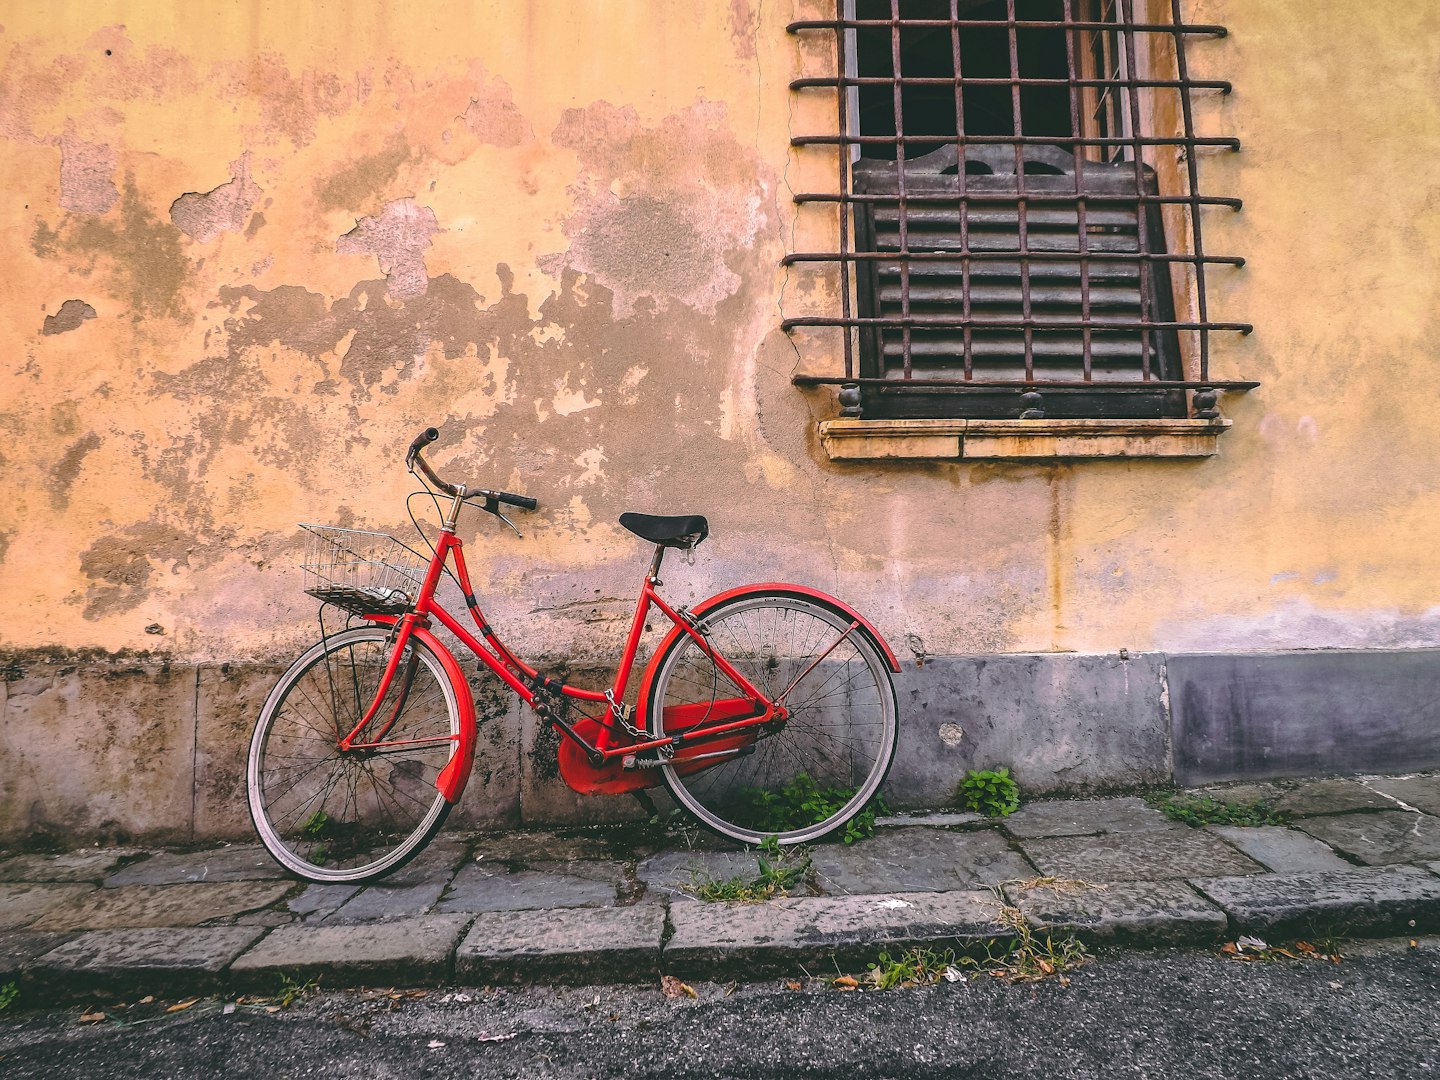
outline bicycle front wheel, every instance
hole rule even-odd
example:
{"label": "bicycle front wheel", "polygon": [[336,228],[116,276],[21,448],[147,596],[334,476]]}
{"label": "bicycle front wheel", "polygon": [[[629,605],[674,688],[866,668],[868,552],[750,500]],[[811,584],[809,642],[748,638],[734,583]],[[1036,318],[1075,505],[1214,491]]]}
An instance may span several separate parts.
{"label": "bicycle front wheel", "polygon": [[[698,618],[697,627],[711,648],[787,713],[784,720],[692,743],[675,762],[661,768],[662,778],[675,800],[709,828],[742,843],[756,844],[774,835],[781,844],[811,843],[841,828],[874,797],[887,775],[897,743],[896,699],[887,663],[868,635],[844,612],[810,596],[755,592],[731,599]],[[687,633],[676,638],[659,658],[648,702],[650,733],[655,737],[732,722],[744,712],[740,689]]]}
{"label": "bicycle front wheel", "polygon": [[331,636],[308,650],[285,673],[265,703],[252,738],[247,765],[247,791],[251,816],[261,841],[278,863],[305,880],[324,883],[361,882],[381,877],[411,860],[441,827],[450,807],[434,783],[456,748],[461,725],[455,692],[438,657],[424,644],[411,638],[373,721],[356,749],[341,750],[338,742],[358,724],[373,703],[395,643],[389,628],[365,625]]}

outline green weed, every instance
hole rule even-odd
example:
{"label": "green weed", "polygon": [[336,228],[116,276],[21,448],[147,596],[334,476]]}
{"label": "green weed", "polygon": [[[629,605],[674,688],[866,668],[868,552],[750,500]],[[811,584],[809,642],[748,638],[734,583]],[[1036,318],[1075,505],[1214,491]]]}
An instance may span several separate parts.
{"label": "green weed", "polygon": [[803,848],[782,849],[772,835],[762,844],[757,855],[758,876],[753,878],[737,877],[721,880],[704,875],[695,875],[687,889],[696,898],[706,902],[725,901],[760,902],[781,896],[788,896],[790,890],[800,883],[811,867],[810,854]]}
{"label": "green weed", "polygon": [[3,1011],[15,1004],[19,997],[19,989],[17,985],[13,980],[0,985],[0,1011]]}
{"label": "green weed", "polygon": [[1288,816],[1276,810],[1268,801],[1262,799],[1229,801],[1208,796],[1179,793],[1163,793],[1149,798],[1149,803],[1171,819],[1195,827],[1206,825],[1258,826],[1286,824]]}
{"label": "green weed", "polygon": [[[958,981],[961,977],[954,951],[949,949],[913,948],[895,957],[884,951],[879,954],[877,962],[869,964],[864,981],[871,989],[884,990],[931,985],[943,979]],[[836,985],[850,987],[853,980],[841,979],[836,981]]]}
{"label": "green weed", "polygon": [[300,982],[282,973],[280,990],[273,996],[273,1000],[280,1008],[287,1008],[296,1001],[308,993],[318,988],[319,984],[318,978],[313,978]]}
{"label": "green weed", "polygon": [[1019,788],[1005,766],[995,770],[969,770],[957,789],[956,802],[962,807],[992,817],[1007,816],[1019,808]]}
{"label": "green weed", "polygon": [[[750,788],[742,792],[742,797],[748,805],[744,808],[744,819],[752,828],[774,833],[790,831],[823,821],[841,809],[855,794],[855,788],[822,787],[806,773],[802,772],[791,779],[776,793]],[[845,845],[873,835],[877,815],[889,814],[889,808],[878,794],[848,821],[839,837]]]}

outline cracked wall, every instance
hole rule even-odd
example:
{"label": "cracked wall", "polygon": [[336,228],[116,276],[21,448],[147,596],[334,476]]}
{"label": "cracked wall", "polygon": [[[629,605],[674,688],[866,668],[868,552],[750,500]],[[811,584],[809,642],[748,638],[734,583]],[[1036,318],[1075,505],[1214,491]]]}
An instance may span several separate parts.
{"label": "cracked wall", "polygon": [[[1347,64],[1344,93],[1312,94],[1293,57],[1349,57],[1352,29],[1294,3],[1205,6],[1236,33],[1195,51],[1194,64],[1242,90],[1198,105],[1202,129],[1242,136],[1241,156],[1205,158],[1206,186],[1243,196],[1245,213],[1213,222],[1214,243],[1249,256],[1246,271],[1212,278],[1214,305],[1258,325],[1253,339],[1216,342],[1215,371],[1263,380],[1262,390],[1225,402],[1236,422],[1216,460],[1193,464],[835,466],[823,457],[814,423],[837,412],[832,395],[792,387],[794,372],[839,370],[833,338],[777,330],[781,318],[837,308],[833,280],[779,263],[785,252],[831,246],[832,210],[796,210],[790,196],[834,176],[833,153],[789,148],[790,134],[833,124],[833,99],[789,92],[790,79],[831,70],[834,52],[820,35],[789,36],[786,21],[832,10],[816,0],[728,5],[480,3],[447,7],[443,30],[380,7],[300,13],[249,2],[228,6],[203,28],[176,3],[97,2],[7,15],[0,33],[0,176],[8,193],[0,227],[8,267],[0,458],[0,586],[19,608],[3,632],[6,654],[143,653],[182,663],[281,661],[314,635],[313,610],[301,591],[297,520],[408,532],[402,450],[422,426],[442,426],[432,457],[445,473],[538,497],[519,539],[478,518],[467,528],[473,571],[491,617],[518,649],[553,663],[597,664],[618,648],[646,552],[614,520],[623,510],[708,514],[713,531],[696,564],[666,575],[677,603],[753,578],[800,580],[851,598],[908,658],[990,652],[1418,647],[1440,644],[1429,537],[1440,520],[1440,458],[1424,386],[1433,347],[1436,186],[1400,167],[1440,128],[1418,42],[1435,40],[1440,15],[1396,3],[1393,22],[1365,26],[1367,56],[1385,57],[1406,93],[1369,94],[1376,71]],[[1408,184],[1365,186],[1366,177],[1404,175]]]}
{"label": "cracked wall", "polygon": [[[812,431],[834,400],[787,385],[794,370],[835,370],[833,338],[777,332],[779,317],[834,307],[832,280],[777,264],[785,251],[829,245],[830,210],[796,211],[788,195],[834,165],[828,151],[790,151],[790,132],[825,128],[825,102],[785,89],[791,77],[827,71],[834,58],[819,37],[784,34],[791,11],[740,1],[698,18],[637,1],[629,19],[597,6],[458,12],[445,38],[371,14],[297,33],[286,15],[243,5],[210,35],[172,25],[166,5],[107,4],[6,23],[0,105],[7,188],[23,196],[4,211],[16,300],[0,318],[12,348],[1,415],[14,500],[0,511],[1,576],[26,596],[27,613],[9,646],[163,650],[179,659],[279,657],[308,633],[294,573],[294,519],[321,518],[405,530],[399,451],[420,425],[443,425],[437,460],[465,476],[531,491],[546,509],[525,521],[526,540],[480,531],[474,557],[521,646],[591,661],[614,644],[585,645],[587,600],[600,596],[607,625],[622,622],[638,552],[613,521],[623,509],[708,512],[717,537],[690,578],[694,592],[754,573],[752,552],[776,545],[774,572],[854,595],[915,656],[966,652],[1434,644],[1437,620],[1416,537],[1435,516],[1434,451],[1421,422],[1395,424],[1382,447],[1366,435],[1381,403],[1350,376],[1343,407],[1307,381],[1317,365],[1339,377],[1352,348],[1410,356],[1423,324],[1395,319],[1387,338],[1357,316],[1332,322],[1337,345],[1296,367],[1269,327],[1290,327],[1271,268],[1308,253],[1319,282],[1340,253],[1301,228],[1274,231],[1285,210],[1270,197],[1292,164],[1265,131],[1286,101],[1204,101],[1201,125],[1257,130],[1260,146],[1204,164],[1254,208],[1215,223],[1226,245],[1251,256],[1246,275],[1214,276],[1215,296],[1268,331],[1247,342],[1217,341],[1216,368],[1261,377],[1265,388],[1227,403],[1238,421],[1218,461],[1189,465],[835,467],[821,459]],[[1238,83],[1287,91],[1252,40],[1196,54]],[[1234,11],[1232,22],[1291,32],[1294,20]],[[1367,483],[1384,461],[1402,466],[1404,485]],[[1424,274],[1410,274],[1405,310],[1422,310]],[[1419,197],[1397,193],[1380,207],[1399,216]],[[1417,233],[1416,270],[1437,245]],[[1398,527],[1371,538],[1368,522],[1390,517]],[[1402,49],[1393,34],[1374,43],[1378,55]]]}

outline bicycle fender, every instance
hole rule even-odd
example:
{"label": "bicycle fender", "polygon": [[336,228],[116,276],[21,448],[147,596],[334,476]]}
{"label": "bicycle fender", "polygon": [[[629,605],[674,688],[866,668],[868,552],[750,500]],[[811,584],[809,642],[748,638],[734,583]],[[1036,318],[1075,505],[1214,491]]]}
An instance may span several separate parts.
{"label": "bicycle fender", "polygon": [[[437,791],[452,805],[458,803],[472,770],[477,737],[475,705],[469,683],[457,660],[432,632],[422,626],[414,626],[410,634],[429,648],[440,661],[456,695],[460,721],[460,731],[457,745],[449,761],[436,778]],[[393,625],[398,619],[391,617],[374,617],[370,621]]]}
{"label": "bicycle fender", "polygon": [[[718,606],[738,597],[753,593],[778,593],[816,600],[839,610],[859,623],[862,630],[880,650],[890,671],[898,673],[901,669],[893,651],[872,623],[849,605],[826,593],[806,586],[771,582],[745,585],[711,596],[689,609],[695,617],[702,617]],[[638,699],[640,727],[647,728],[649,699],[657,665],[676,639],[685,632],[679,627],[673,627],[654,651],[642,677]]]}

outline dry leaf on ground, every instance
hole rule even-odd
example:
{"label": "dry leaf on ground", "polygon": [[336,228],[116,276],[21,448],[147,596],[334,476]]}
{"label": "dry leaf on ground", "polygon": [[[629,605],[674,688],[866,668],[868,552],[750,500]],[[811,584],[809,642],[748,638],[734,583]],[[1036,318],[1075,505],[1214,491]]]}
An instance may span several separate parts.
{"label": "dry leaf on ground", "polygon": [[666,975],[661,977],[661,985],[662,991],[667,998],[674,999],[684,997],[694,999],[698,997],[696,991],[690,986],[674,976]]}

